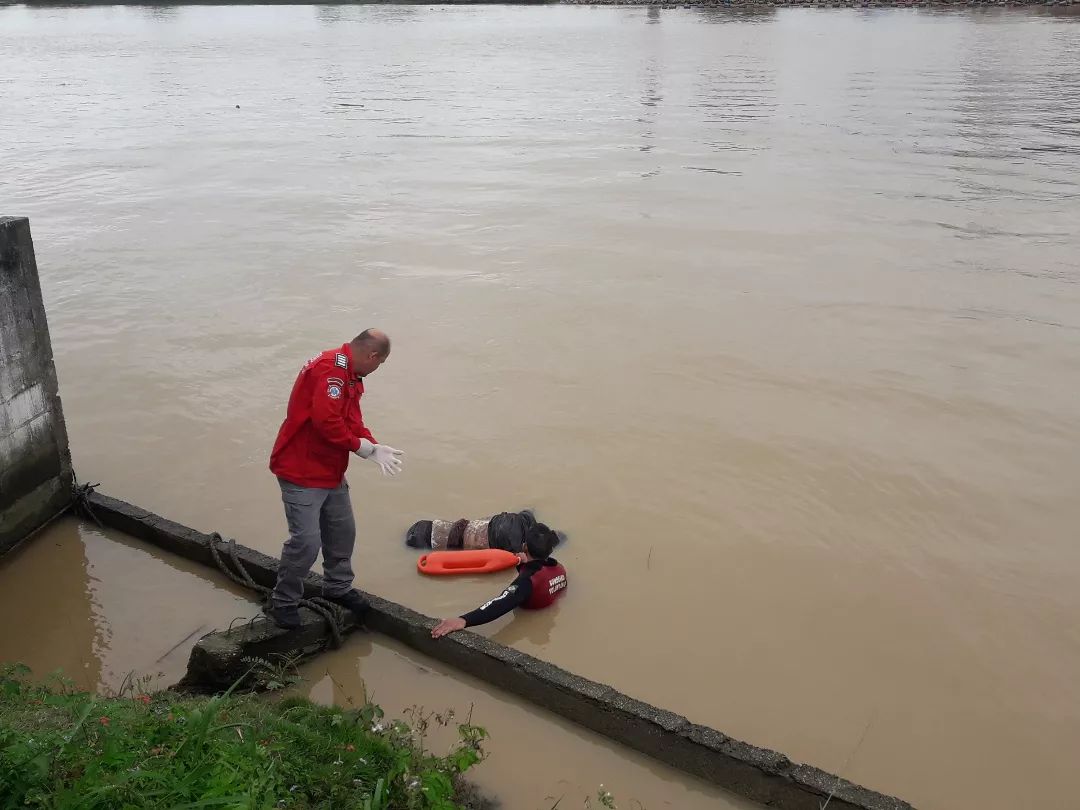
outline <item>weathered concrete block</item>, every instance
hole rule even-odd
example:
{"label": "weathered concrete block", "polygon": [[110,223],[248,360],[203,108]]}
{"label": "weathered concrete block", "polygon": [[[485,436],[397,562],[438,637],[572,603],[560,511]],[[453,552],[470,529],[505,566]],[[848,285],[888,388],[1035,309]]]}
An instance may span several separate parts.
{"label": "weathered concrete block", "polygon": [[6,552],[63,509],[73,496],[73,476],[66,428],[63,416],[29,223],[26,218],[0,217],[0,554]]}
{"label": "weathered concrete block", "polygon": [[[309,656],[326,648],[331,641],[325,619],[321,615],[301,607],[302,627],[289,631],[280,629],[265,617],[259,617],[248,623],[241,623],[234,627],[210,633],[200,638],[191,651],[186,674],[175,688],[180,691],[198,693],[215,693],[242,681],[252,670],[251,659],[262,659],[276,664],[283,660]],[[356,622],[350,613],[343,612],[343,629],[347,632],[356,628]]]}

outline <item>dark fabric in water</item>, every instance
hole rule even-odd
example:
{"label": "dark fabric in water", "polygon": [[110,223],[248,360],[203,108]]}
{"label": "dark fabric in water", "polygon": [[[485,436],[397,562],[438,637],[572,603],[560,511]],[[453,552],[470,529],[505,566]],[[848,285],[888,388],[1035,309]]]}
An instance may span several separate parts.
{"label": "dark fabric in water", "polygon": [[461,550],[464,545],[464,534],[469,522],[467,519],[463,518],[455,522],[451,527],[448,534],[446,546],[447,550]]}
{"label": "dark fabric in water", "polygon": [[490,548],[507,550],[518,554],[524,549],[525,535],[529,529],[536,526],[537,521],[531,511],[526,511],[511,513],[507,512],[499,513],[491,518],[488,529],[488,542]]}

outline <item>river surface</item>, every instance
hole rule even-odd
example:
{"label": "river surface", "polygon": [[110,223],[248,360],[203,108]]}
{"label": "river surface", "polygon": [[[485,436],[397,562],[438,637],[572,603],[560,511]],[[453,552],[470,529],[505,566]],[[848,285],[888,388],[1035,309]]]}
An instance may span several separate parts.
{"label": "river surface", "polygon": [[[622,8],[409,6],[0,8],[0,209],[31,219],[77,474],[112,494],[276,555],[285,534],[278,490],[265,465],[294,375],[308,357],[377,325],[395,339],[391,360],[369,379],[364,413],[377,438],[407,451],[405,473],[389,481],[358,460],[349,473],[360,531],[355,560],[361,586],[435,616],[461,613],[492,594],[502,580],[421,580],[400,537],[418,517],[478,517],[528,506],[571,537],[562,553],[572,585],[557,609],[501,621],[482,632],[623,691],[931,809],[1076,808],[1074,769],[1080,753],[1080,157],[1080,17],[1041,10],[974,12],[788,10],[748,13]],[[202,619],[200,590],[159,595]],[[347,649],[325,661],[344,672],[357,660]]]}

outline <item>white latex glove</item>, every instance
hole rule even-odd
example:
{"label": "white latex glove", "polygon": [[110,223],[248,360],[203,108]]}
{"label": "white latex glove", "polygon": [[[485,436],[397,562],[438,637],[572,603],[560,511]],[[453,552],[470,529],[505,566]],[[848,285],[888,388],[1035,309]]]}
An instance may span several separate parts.
{"label": "white latex glove", "polygon": [[361,439],[360,446],[356,452],[361,458],[372,460],[379,465],[384,475],[393,476],[402,469],[403,464],[400,458],[403,452],[387,445],[375,444],[366,439]]}

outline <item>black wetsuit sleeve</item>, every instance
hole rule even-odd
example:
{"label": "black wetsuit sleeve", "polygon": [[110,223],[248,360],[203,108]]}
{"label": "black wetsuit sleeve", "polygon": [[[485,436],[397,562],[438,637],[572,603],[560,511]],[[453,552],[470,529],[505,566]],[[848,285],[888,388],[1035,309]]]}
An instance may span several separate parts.
{"label": "black wetsuit sleeve", "polygon": [[532,585],[530,572],[521,575],[498,596],[476,609],[462,616],[466,623],[466,627],[471,627],[488,623],[502,616],[525,603],[531,595]]}

